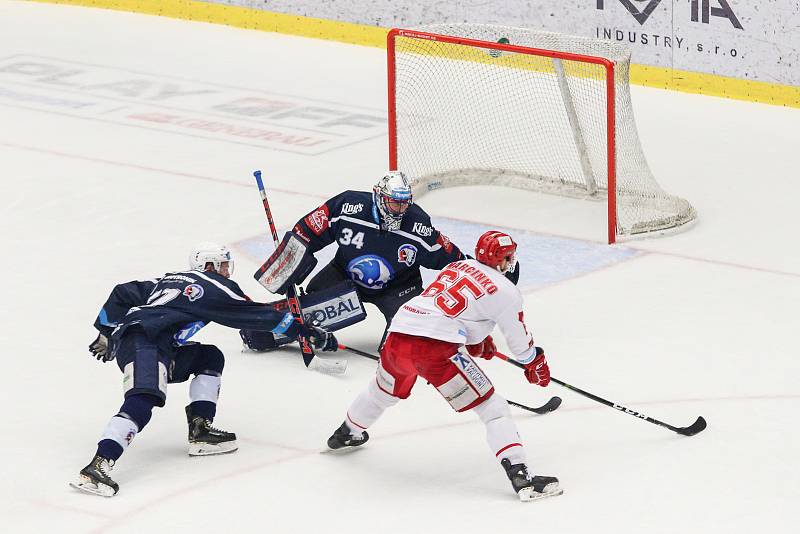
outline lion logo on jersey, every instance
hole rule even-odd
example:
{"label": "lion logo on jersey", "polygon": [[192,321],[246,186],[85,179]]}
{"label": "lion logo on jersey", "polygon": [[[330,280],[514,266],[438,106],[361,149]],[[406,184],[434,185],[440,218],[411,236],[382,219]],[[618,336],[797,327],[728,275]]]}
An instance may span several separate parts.
{"label": "lion logo on jersey", "polygon": [[414,246],[409,244],[405,244],[400,246],[398,250],[398,262],[403,263],[409,266],[409,267],[413,265],[416,259],[417,253],[417,248]]}
{"label": "lion logo on jersey", "polygon": [[363,287],[371,289],[381,289],[394,277],[394,273],[390,265],[384,258],[374,255],[365,255],[356,258],[350,261],[347,266],[347,270],[352,280],[357,284]]}

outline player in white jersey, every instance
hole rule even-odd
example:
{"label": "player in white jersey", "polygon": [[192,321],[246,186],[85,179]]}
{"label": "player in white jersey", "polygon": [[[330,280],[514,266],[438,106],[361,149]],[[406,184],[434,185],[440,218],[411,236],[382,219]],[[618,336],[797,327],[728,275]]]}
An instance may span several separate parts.
{"label": "player in white jersey", "polygon": [[369,439],[367,428],[374,424],[387,408],[408,397],[418,375],[433,385],[456,411],[474,410],[485,425],[488,445],[501,463],[521,501],[562,494],[557,477],[535,476],[528,471],[526,455],[506,400],[496,393],[490,380],[473,360],[472,356],[488,359],[494,357],[495,347],[490,334],[495,325],[499,327],[516,359],[525,365],[525,375],[529,382],[542,386],[550,384],[550,374],[543,350],[536,346],[524,322],[522,293],[503,274],[515,265],[516,244],[508,234],[492,230],[480,236],[475,249],[476,259],[460,260],[447,265],[425,291],[402,306],[391,322],[375,378],[352,403],[342,424],[328,440],[328,447],[334,450],[362,445]]}

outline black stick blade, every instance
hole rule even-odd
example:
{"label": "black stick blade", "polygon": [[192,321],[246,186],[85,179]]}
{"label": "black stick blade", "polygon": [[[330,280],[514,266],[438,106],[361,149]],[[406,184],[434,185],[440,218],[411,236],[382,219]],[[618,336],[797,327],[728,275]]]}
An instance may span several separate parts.
{"label": "black stick blade", "polygon": [[560,405],[562,401],[560,397],[552,397],[548,402],[543,405],[539,407],[532,407],[522,404],[516,402],[512,400],[507,400],[508,404],[527,411],[542,415],[549,413],[557,409]]}
{"label": "black stick blade", "polygon": [[678,428],[677,431],[680,434],[686,436],[692,436],[702,431],[707,428],[707,423],[705,419],[700,415],[695,422],[691,425],[687,427]]}
{"label": "black stick blade", "polygon": [[534,408],[533,411],[538,414],[545,414],[553,411],[557,409],[562,403],[562,399],[558,396],[554,396],[545,404],[538,408]]}

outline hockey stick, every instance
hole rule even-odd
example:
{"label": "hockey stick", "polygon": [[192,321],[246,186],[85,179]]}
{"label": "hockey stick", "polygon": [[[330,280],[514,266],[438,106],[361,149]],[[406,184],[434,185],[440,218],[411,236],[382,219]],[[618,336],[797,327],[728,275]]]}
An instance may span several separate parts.
{"label": "hockey stick", "polygon": [[512,406],[541,415],[546,414],[555,410],[561,405],[562,399],[557,396],[553,396],[543,405],[539,407],[531,407],[517,403],[517,402],[507,399],[507,403]]}
{"label": "hockey stick", "polygon": [[[556,378],[551,376],[552,381],[583,396],[602,404],[649,422],[669,429],[679,434],[686,436],[692,436],[704,430],[707,426],[706,420],[700,415],[694,423],[686,427],[677,427],[652,418],[623,406],[605,399],[564,382]],[[524,369],[525,365],[501,353],[495,352],[496,356],[520,368]]]}
{"label": "hockey stick", "polygon": [[[508,404],[515,407],[541,415],[554,411],[560,406],[562,399],[556,396],[551,398],[547,403],[539,407],[530,407],[507,399]],[[340,344],[339,345],[339,349],[348,351],[375,361],[379,361],[379,357],[367,352]]]}
{"label": "hockey stick", "polygon": [[[341,374],[345,372],[347,363],[346,360],[323,360],[315,355],[313,348],[309,342],[304,336],[300,335],[298,339],[303,355],[303,359],[307,368],[327,374]],[[256,170],[253,174],[256,180],[259,191],[276,250],[279,245],[279,239],[272,216],[271,211],[264,186],[262,180],[262,174],[260,170]],[[303,315],[294,285],[290,285],[287,291],[286,299],[291,313],[300,324],[304,323]]]}

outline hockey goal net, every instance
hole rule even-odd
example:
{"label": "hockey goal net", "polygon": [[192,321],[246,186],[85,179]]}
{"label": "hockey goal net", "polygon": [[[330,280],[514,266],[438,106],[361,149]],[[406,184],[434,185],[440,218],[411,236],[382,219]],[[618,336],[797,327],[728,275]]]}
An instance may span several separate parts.
{"label": "hockey goal net", "polygon": [[494,184],[608,202],[608,241],[613,244],[618,236],[666,230],[687,223],[696,216],[688,201],[666,193],[657,183],[648,166],[638,138],[629,92],[629,50],[623,46],[605,41],[511,27],[470,24],[429,25],[415,30],[392,29],[388,36],[389,144],[390,168],[403,170],[412,180],[416,195],[438,188],[459,185]]}

